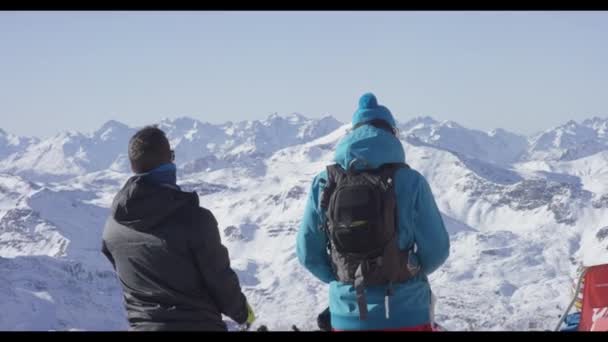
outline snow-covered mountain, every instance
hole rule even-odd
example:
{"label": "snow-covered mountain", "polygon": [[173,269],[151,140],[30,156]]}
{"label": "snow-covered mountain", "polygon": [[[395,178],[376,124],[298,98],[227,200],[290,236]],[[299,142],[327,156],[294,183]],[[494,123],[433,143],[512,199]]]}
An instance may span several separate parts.
{"label": "snow-covered mountain", "polygon": [[42,140],[31,144],[24,150],[10,155],[0,163],[0,170],[5,172],[22,175],[30,178],[44,181],[55,180],[63,180],[70,177],[108,168],[122,155],[126,155],[126,143],[135,130],[115,121],[109,121],[96,131],[90,134],[85,134],[73,131],[63,132],[48,139]]}
{"label": "snow-covered mountain", "polygon": [[[449,330],[551,330],[570,299],[572,283],[578,264],[608,263],[608,150],[580,157],[539,159],[540,151],[550,151],[560,144],[540,144],[541,137],[528,138],[501,130],[483,132],[423,117],[399,125],[408,163],[428,179],[451,237],[451,254],[446,264],[429,278],[438,299],[435,316]],[[0,316],[0,330],[119,330],[127,328],[120,289],[109,264],[99,252],[101,233],[113,196],[130,176],[125,152],[128,138],[135,130],[112,120],[92,134],[65,133],[44,141],[33,141],[23,150],[10,153],[0,164],[5,173],[0,174],[0,307],[12,314]],[[213,125],[187,118],[163,121],[158,125],[166,131],[176,151],[180,184],[184,190],[197,192],[202,206],[211,209],[218,220],[223,238],[245,291],[259,318],[257,324],[265,324],[272,330],[288,330],[294,324],[303,329],[314,329],[316,315],[327,306],[327,288],[300,266],[295,255],[295,237],[312,178],[331,162],[335,145],[352,128],[331,118],[307,119],[300,115],[283,116],[273,115],[264,120]],[[598,144],[606,137],[606,120],[596,118],[577,124],[591,129]]]}
{"label": "snow-covered mountain", "polygon": [[38,141],[38,138],[26,138],[13,135],[6,132],[0,128],[0,160],[5,158],[12,154],[20,152],[24,150],[28,146]]}
{"label": "snow-covered mountain", "polygon": [[[263,120],[214,125],[185,117],[163,120],[156,125],[165,131],[176,152],[176,161],[179,166],[190,165],[184,169],[192,171],[197,170],[197,160],[211,156],[230,161],[266,157],[280,148],[306,142],[329,133],[337,128],[341,123],[331,117],[316,119],[309,119],[295,113],[286,117],[274,114]],[[137,131],[112,119],[96,131],[88,134],[70,131],[60,133],[46,140],[25,142],[21,139],[0,132],[0,158],[2,151],[2,139],[5,135],[9,144],[4,144],[9,147],[17,145],[12,149],[6,148],[5,158],[0,163],[0,171],[16,174],[43,181],[64,180],[74,176],[107,169],[128,172],[127,146],[129,138]]]}
{"label": "snow-covered mountain", "polygon": [[399,125],[400,132],[403,137],[417,138],[426,143],[435,146],[488,162],[503,165],[507,165],[517,162],[537,160],[576,160],[608,149],[608,119],[596,117],[585,120],[579,123],[572,120],[562,125],[547,130],[529,137],[498,129],[487,132],[465,128],[452,121],[439,122],[429,117],[418,117]]}
{"label": "snow-covered mountain", "polygon": [[450,121],[438,122],[429,117],[418,117],[399,125],[400,134],[404,137],[408,137],[417,138],[428,144],[465,155],[488,162],[499,164],[508,164],[518,160],[525,151],[528,143],[526,137],[509,132],[502,129],[498,129],[488,132],[465,128],[454,122]]}
{"label": "snow-covered mountain", "polygon": [[571,120],[564,124],[538,134],[530,139],[530,146],[528,151],[527,160],[549,159],[554,160],[573,160],[592,155],[600,151],[608,150],[608,119],[595,118],[585,120],[580,123]]}
{"label": "snow-covered mountain", "polygon": [[[176,149],[178,164],[183,165],[183,170],[189,173],[220,168],[237,163],[250,164],[261,158],[267,157],[274,152],[285,147],[305,143],[334,131],[342,124],[332,117],[326,117],[316,120],[308,119],[299,114],[295,113],[286,117],[275,114],[262,121],[246,121],[234,123],[230,122],[217,126],[205,124],[205,129],[198,129],[201,123],[184,118],[169,122],[163,122],[159,127],[166,130],[171,138],[171,143]],[[182,159],[189,162],[180,164]]]}

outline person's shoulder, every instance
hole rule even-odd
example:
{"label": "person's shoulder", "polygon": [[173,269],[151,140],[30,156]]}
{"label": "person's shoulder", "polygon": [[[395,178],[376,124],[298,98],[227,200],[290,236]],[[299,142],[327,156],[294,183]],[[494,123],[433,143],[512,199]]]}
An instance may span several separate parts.
{"label": "person's shoulder", "polygon": [[327,168],[324,168],[321,172],[317,173],[313,179],[313,185],[317,185],[320,183],[324,183],[327,181],[328,177],[328,173]]}
{"label": "person's shoulder", "polygon": [[111,214],[106,219],[104,225],[102,235],[102,241],[106,241],[107,242],[113,239],[117,233],[117,229],[119,225],[119,224],[114,218]]}
{"label": "person's shoulder", "polygon": [[181,227],[182,234],[177,234],[186,238],[186,244],[193,246],[196,248],[210,238],[210,236],[215,234],[214,231],[217,231],[218,223],[212,212],[208,209],[200,206],[189,206],[188,208],[184,208],[183,215],[179,220],[181,221],[180,227]]}
{"label": "person's shoulder", "polygon": [[427,183],[426,179],[419,171],[407,164],[404,164],[408,166],[400,168],[397,172],[395,177],[397,183],[401,184],[401,186],[405,186],[411,189],[410,191],[417,189]]}
{"label": "person's shoulder", "polygon": [[410,165],[406,163],[399,164],[400,167],[397,170],[397,174],[398,174],[403,177],[407,177],[413,179],[411,180],[415,180],[424,179],[424,176],[417,170]]}
{"label": "person's shoulder", "polygon": [[201,222],[206,225],[216,225],[218,224],[216,219],[212,212],[208,209],[201,206],[200,206],[196,209],[198,209],[198,217]]}
{"label": "person's shoulder", "polygon": [[183,217],[188,220],[189,226],[195,226],[197,227],[211,225],[217,225],[216,219],[212,212],[208,209],[198,205],[190,205],[183,208],[182,213]]}
{"label": "person's shoulder", "polygon": [[310,184],[311,184],[312,191],[320,189],[319,188],[324,186],[327,182],[328,176],[327,167],[324,167],[323,170],[318,173],[314,175]]}
{"label": "person's shoulder", "polygon": [[217,224],[214,216],[210,210],[201,206],[200,205],[198,196],[196,192],[184,192],[179,192],[179,197],[183,198],[184,196],[188,197],[181,208],[174,214],[174,218],[186,226],[193,226],[200,227],[201,225],[212,224]]}

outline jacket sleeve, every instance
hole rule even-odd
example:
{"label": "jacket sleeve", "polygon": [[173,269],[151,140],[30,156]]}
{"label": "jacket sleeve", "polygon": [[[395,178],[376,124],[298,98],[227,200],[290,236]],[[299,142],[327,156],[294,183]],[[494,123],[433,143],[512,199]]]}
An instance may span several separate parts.
{"label": "jacket sleeve", "polygon": [[196,227],[195,232],[191,238],[192,242],[192,249],[195,256],[195,260],[202,275],[203,280],[213,299],[222,313],[229,317],[237,323],[242,324],[246,322],[248,313],[246,305],[247,301],[241,289],[239,279],[230,264],[229,254],[227,248],[222,244],[216,219],[210,211],[201,208],[201,214],[202,220],[195,220],[200,223],[200,227]]}
{"label": "jacket sleeve", "polygon": [[327,251],[327,245],[328,241],[325,232],[321,230],[320,225],[321,215],[318,210],[318,204],[320,190],[318,185],[322,174],[314,179],[309,193],[303,219],[300,226],[297,236],[297,243],[296,252],[299,262],[309,271],[320,280],[326,283],[336,280]]}
{"label": "jacket sleeve", "polygon": [[102,240],[102,246],[101,251],[110,262],[111,263],[113,268],[116,269],[115,262],[108,248],[107,247],[105,240]]}
{"label": "jacket sleeve", "polygon": [[420,175],[417,194],[414,204],[414,238],[417,245],[417,253],[423,270],[425,274],[429,275],[445,262],[449,255],[450,243],[448,234],[429,185],[423,176]]}

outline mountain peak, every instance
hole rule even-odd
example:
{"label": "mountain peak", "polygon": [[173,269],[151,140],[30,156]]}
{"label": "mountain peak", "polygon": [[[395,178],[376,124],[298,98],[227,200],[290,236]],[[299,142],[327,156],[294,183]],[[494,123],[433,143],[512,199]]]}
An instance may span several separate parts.
{"label": "mountain peak", "polygon": [[[279,113],[275,112],[271,114],[262,122],[274,122],[285,121],[289,120],[290,117],[281,115]],[[254,120],[252,121],[256,121],[258,120]]]}
{"label": "mountain peak", "polygon": [[464,128],[464,127],[454,121],[450,120],[445,120],[441,121],[440,125],[449,128]]}
{"label": "mountain peak", "polygon": [[420,128],[433,126],[438,124],[438,121],[429,116],[417,116],[401,124],[398,124],[400,130],[405,131],[416,128],[416,129]]}
{"label": "mountain peak", "polygon": [[604,128],[608,127],[608,118],[603,118],[596,116],[593,117],[588,119],[587,119],[582,122],[582,125],[594,128]]}
{"label": "mountain peak", "polygon": [[111,128],[128,128],[128,126],[127,125],[115,120],[111,119],[104,123],[99,130],[103,130]]}
{"label": "mountain peak", "polygon": [[299,122],[306,121],[308,118],[301,114],[296,112],[293,112],[287,116],[287,119],[293,122]]}
{"label": "mountain peak", "polygon": [[169,133],[167,130],[175,131],[173,133],[182,134],[176,132],[183,132],[193,130],[191,129],[196,128],[200,125],[202,125],[202,123],[196,119],[186,116],[181,116],[173,118],[166,118],[161,120],[157,126],[162,129]]}
{"label": "mountain peak", "polygon": [[419,124],[430,125],[436,124],[439,122],[429,116],[417,116],[405,122],[404,125],[415,125]]}
{"label": "mountain peak", "polygon": [[260,121],[254,120],[251,122],[258,122],[266,125],[276,123],[288,122],[291,124],[297,124],[304,123],[310,120],[310,119],[299,113],[295,112],[288,114],[280,114],[276,112],[271,114],[265,119]]}
{"label": "mountain peak", "polygon": [[123,136],[129,135],[132,129],[125,124],[122,123],[115,120],[109,120],[101,126],[98,130],[93,133],[93,138],[97,138],[103,140],[101,141],[106,141],[115,138],[119,139],[124,137]]}
{"label": "mountain peak", "polygon": [[179,116],[171,118],[167,117],[163,118],[159,123],[161,125],[165,124],[166,125],[174,125],[176,126],[191,125],[199,120],[197,120],[191,117],[183,115],[184,116]]}
{"label": "mountain peak", "polygon": [[324,115],[317,120],[320,122],[327,122],[339,124],[340,126],[344,124],[344,123],[337,119],[331,115]]}
{"label": "mountain peak", "polygon": [[68,130],[66,130],[59,133],[55,136],[55,139],[70,139],[74,138],[83,137],[86,135],[84,134],[72,129]]}
{"label": "mountain peak", "polygon": [[115,120],[109,120],[103,124],[100,128],[96,130],[94,135],[99,135],[110,130],[125,130],[130,129],[127,125]]}

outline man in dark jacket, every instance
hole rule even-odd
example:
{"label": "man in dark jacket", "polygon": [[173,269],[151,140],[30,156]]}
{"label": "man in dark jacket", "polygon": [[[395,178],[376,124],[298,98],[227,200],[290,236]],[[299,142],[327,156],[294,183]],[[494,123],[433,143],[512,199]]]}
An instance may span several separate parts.
{"label": "man in dark jacket", "polygon": [[130,178],[116,196],[112,204],[111,215],[106,224],[103,235],[102,251],[112,264],[122,285],[130,330],[227,330],[221,314],[226,315],[239,324],[251,325],[255,317],[242,291],[236,273],[231,269],[228,251],[222,244],[216,220],[210,211],[199,206],[198,195],[194,193],[184,192],[176,185],[176,168],[173,162],[174,156],[164,132],[156,127],[146,127],[136,133],[130,140],[128,153],[134,176]]}

